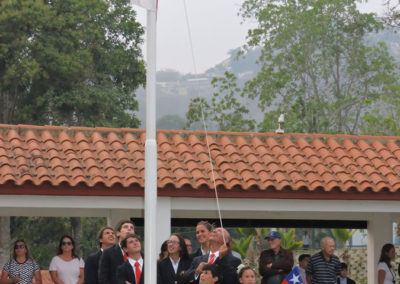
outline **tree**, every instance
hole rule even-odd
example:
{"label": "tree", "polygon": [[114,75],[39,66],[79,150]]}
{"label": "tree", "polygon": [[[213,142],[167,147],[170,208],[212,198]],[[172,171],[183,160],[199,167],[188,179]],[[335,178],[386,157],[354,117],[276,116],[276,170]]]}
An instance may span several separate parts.
{"label": "tree", "polygon": [[381,96],[387,93],[388,87],[397,83],[396,67],[384,44],[367,46],[364,40],[366,34],[380,30],[384,27],[370,14],[362,14],[357,9],[355,1],[341,0],[313,0],[297,1],[275,0],[270,1],[246,0],[242,7],[242,17],[247,18],[255,18],[259,25],[249,32],[247,47],[262,46],[262,54],[260,58],[261,70],[255,78],[248,82],[244,91],[251,98],[257,99],[261,110],[266,112],[264,120],[261,124],[261,130],[266,131],[273,129],[270,121],[276,121],[277,113],[284,112],[286,116],[285,129],[295,132],[320,133],[358,133],[363,112],[367,110],[371,101],[375,101]]}
{"label": "tree", "polygon": [[0,5],[0,100],[3,106],[0,110],[0,122],[5,123],[23,123],[96,126],[136,127],[140,124],[134,113],[138,106],[134,93],[135,89],[145,81],[145,70],[140,47],[142,41],[143,29],[136,19],[128,0],[90,0],[86,1],[72,0],[41,1],[21,0],[11,1],[2,1]]}
{"label": "tree", "polygon": [[[261,54],[258,60],[261,69],[254,78],[249,80],[240,91],[232,88],[221,88],[214,98],[216,106],[203,104],[205,113],[213,113],[220,106],[226,106],[226,96],[222,92],[227,89],[237,94],[230,97],[234,98],[239,94],[257,103],[260,111],[264,113],[264,118],[258,126],[259,132],[274,131],[277,126],[276,122],[280,113],[285,113],[285,131],[290,132],[321,133],[343,133],[352,134],[359,133],[366,114],[372,112],[381,98],[387,96],[398,99],[397,67],[394,60],[389,54],[386,46],[382,43],[367,45],[365,36],[383,29],[383,24],[377,21],[372,14],[363,14],[358,11],[355,0],[306,0],[302,1],[290,0],[245,0],[240,13],[245,20],[250,19],[257,22],[257,27],[249,31],[246,45],[241,52],[249,51],[261,47]],[[217,80],[229,82],[226,86],[235,85],[235,79],[228,74]],[[223,117],[219,114],[213,116],[220,125]],[[234,108],[230,106],[224,113],[233,112]],[[246,113],[245,109],[237,108],[241,114]],[[237,125],[242,121],[244,117],[238,117]],[[193,113],[192,107],[187,114]]]}
{"label": "tree", "polygon": [[335,238],[337,240],[343,243],[343,252],[341,256],[342,260],[347,264],[349,264],[349,260],[350,258],[349,254],[349,250],[347,246],[347,241],[349,241],[352,237],[356,231],[357,230],[341,229],[331,229],[332,234]]}
{"label": "tree", "polygon": [[215,89],[219,89],[219,92],[214,93],[210,103],[203,98],[198,97],[191,100],[188,111],[186,115],[187,122],[185,127],[189,128],[197,122],[205,122],[212,130],[214,129],[222,131],[253,131],[255,127],[255,120],[246,118],[246,116],[249,112],[246,107],[241,104],[236,97],[237,92],[241,89],[237,86],[236,77],[233,73],[226,72],[225,77],[219,78],[214,78],[211,83]]}
{"label": "tree", "polygon": [[[139,122],[134,113],[138,107],[134,91],[145,82],[145,69],[140,46],[144,30],[136,20],[136,15],[128,0],[35,0],[0,1],[0,123],[19,124],[46,124],[90,126],[137,127]],[[10,227],[10,217],[1,217],[0,222],[1,231],[0,242],[0,259],[9,257],[8,247],[10,243],[10,235],[6,229]],[[77,238],[82,235],[80,221],[73,218],[74,232]],[[24,220],[23,227],[28,226],[33,222],[30,218]],[[36,251],[39,258],[47,252]]]}

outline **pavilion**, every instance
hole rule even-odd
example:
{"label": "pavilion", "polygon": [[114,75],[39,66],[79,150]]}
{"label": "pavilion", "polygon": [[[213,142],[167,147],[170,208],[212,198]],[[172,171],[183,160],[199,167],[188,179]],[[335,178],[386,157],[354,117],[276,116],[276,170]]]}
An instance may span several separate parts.
{"label": "pavilion", "polygon": [[[368,284],[376,283],[376,266],[381,247],[384,243],[392,241],[392,222],[400,220],[400,137],[255,133],[210,132],[208,137],[223,218],[262,220],[339,220],[343,222],[366,222],[368,231]],[[111,226],[123,218],[143,218],[144,198],[144,152],[145,130],[21,125],[0,125],[0,216],[58,216],[81,217],[107,217]],[[158,163],[157,243],[161,244],[171,234],[171,218],[217,218],[215,196],[208,151],[204,131],[163,131],[157,133],[158,153]]]}

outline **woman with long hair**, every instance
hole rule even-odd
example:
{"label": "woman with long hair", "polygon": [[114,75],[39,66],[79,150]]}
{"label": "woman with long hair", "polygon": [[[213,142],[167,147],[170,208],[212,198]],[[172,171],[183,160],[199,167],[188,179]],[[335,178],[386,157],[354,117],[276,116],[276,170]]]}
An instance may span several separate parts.
{"label": "woman with long hair", "polygon": [[191,261],[187,249],[186,244],[182,236],[178,234],[172,234],[168,240],[168,257],[158,262],[157,275],[157,284],[179,284],[183,283],[183,275],[185,271],[190,267]]}
{"label": "woman with long hair", "polygon": [[192,260],[194,257],[201,256],[209,253],[209,238],[210,234],[213,229],[213,226],[207,221],[201,221],[197,223],[196,230],[196,238],[199,244],[200,244],[200,248],[191,255]]}
{"label": "woman with long hair", "polygon": [[58,248],[57,254],[52,260],[50,264],[49,270],[52,279],[55,284],[83,284],[84,280],[84,263],[82,259],[78,257],[75,251],[75,243],[72,237],[66,235],[61,237]]}
{"label": "woman with long hair", "polygon": [[28,246],[24,240],[20,239],[15,241],[13,247],[12,258],[5,264],[3,268],[3,272],[1,275],[0,283],[12,283],[27,284],[31,284],[34,277],[36,282],[37,283],[41,284],[42,282],[39,265],[34,261],[30,253]]}
{"label": "woman with long hair", "polygon": [[160,261],[168,257],[168,240],[165,240],[162,244],[160,250],[159,257],[157,261]]}
{"label": "woman with long hair", "polygon": [[396,276],[395,271],[392,267],[391,263],[395,258],[395,249],[393,244],[389,243],[386,243],[382,248],[381,253],[378,264],[378,284],[395,284],[396,282]]}

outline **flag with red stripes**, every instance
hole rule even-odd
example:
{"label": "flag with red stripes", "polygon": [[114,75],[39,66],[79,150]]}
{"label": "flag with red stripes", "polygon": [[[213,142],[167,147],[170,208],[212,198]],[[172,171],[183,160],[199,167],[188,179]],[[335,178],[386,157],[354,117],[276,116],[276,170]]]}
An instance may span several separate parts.
{"label": "flag with red stripes", "polygon": [[295,266],[294,268],[281,283],[282,284],[303,284],[300,274],[300,272],[298,266]]}

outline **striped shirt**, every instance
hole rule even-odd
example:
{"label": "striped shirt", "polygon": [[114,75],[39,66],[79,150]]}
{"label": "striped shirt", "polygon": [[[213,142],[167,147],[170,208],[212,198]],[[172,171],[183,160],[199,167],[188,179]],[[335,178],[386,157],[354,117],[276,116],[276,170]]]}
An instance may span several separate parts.
{"label": "striped shirt", "polygon": [[322,251],[316,254],[311,257],[306,269],[306,274],[311,275],[312,279],[311,284],[337,284],[337,278],[340,274],[341,270],[339,258],[333,254],[328,262],[324,257]]}

